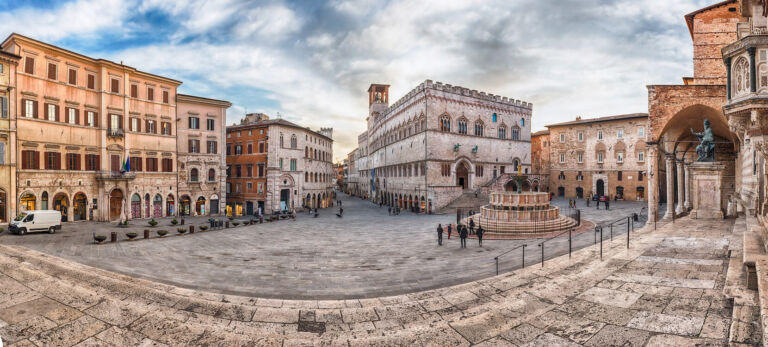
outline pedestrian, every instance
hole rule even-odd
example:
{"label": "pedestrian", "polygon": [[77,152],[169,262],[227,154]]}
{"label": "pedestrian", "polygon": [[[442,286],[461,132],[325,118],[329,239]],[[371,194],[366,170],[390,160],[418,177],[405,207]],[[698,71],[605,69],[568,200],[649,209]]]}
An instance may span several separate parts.
{"label": "pedestrian", "polygon": [[472,218],[470,218],[469,221],[469,227],[470,235],[473,234],[474,234],[474,230],[475,224]]}
{"label": "pedestrian", "polygon": [[609,210],[609,199],[606,199],[605,204],[605,209],[608,210]]}
{"label": "pedestrian", "polygon": [[598,199],[596,201],[596,209],[599,210],[600,200],[599,196]]}
{"label": "pedestrian", "polygon": [[588,196],[585,200],[586,200],[586,207],[589,207],[590,201],[591,200]]}
{"label": "pedestrian", "polygon": [[476,233],[479,242],[479,246],[482,247],[482,239],[484,232],[484,231],[482,227],[483,226],[479,226]]}
{"label": "pedestrian", "polygon": [[461,224],[459,233],[460,233],[461,244],[461,248],[466,248],[466,239],[468,235],[467,228]]}
{"label": "pedestrian", "polygon": [[291,216],[292,220],[294,220],[295,222],[296,218],[296,213],[295,209],[292,209]]}
{"label": "pedestrian", "polygon": [[442,224],[438,224],[437,230],[438,236],[438,245],[441,246],[442,244],[442,239],[443,229],[441,225]]}
{"label": "pedestrian", "polygon": [[447,227],[447,231],[448,239],[452,238],[451,237],[452,231],[452,224],[449,224]]}
{"label": "pedestrian", "polygon": [[390,206],[388,209],[388,214],[391,215],[392,213],[392,209]]}

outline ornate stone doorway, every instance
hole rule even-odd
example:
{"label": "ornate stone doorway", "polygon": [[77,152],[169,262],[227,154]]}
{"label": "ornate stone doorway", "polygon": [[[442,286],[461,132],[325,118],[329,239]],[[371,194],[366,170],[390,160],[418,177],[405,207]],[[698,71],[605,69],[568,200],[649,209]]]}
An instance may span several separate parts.
{"label": "ornate stone doorway", "polygon": [[462,189],[467,189],[470,187],[469,182],[469,170],[465,162],[460,162],[456,168],[456,185],[462,187]]}
{"label": "ornate stone doorway", "polygon": [[605,195],[605,185],[603,180],[602,179],[598,179],[596,182],[596,194],[599,196],[601,196]]}
{"label": "ornate stone doorway", "polygon": [[116,220],[120,218],[122,205],[123,201],[123,195],[122,191],[118,189],[114,189],[110,194],[109,199],[109,220],[111,221]]}

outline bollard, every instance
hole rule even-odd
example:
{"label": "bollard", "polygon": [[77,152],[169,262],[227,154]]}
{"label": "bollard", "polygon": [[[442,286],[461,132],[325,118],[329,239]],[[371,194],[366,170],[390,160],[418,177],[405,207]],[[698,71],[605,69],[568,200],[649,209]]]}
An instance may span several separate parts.
{"label": "bollard", "polygon": [[[631,221],[632,225],[631,229],[628,221],[627,230],[627,249],[629,248],[630,238],[630,230],[633,229],[633,221]],[[628,219],[629,220],[630,220],[629,216]]]}
{"label": "bollard", "polygon": [[111,242],[113,242],[113,243],[117,241],[117,236],[116,232],[111,232]]}
{"label": "bollard", "polygon": [[541,266],[543,269],[544,263],[544,244],[543,242],[539,244],[539,246],[541,249]]}
{"label": "bollard", "polygon": [[528,245],[524,244],[522,246],[522,268],[526,267],[525,266],[525,249],[527,246]]}
{"label": "bollard", "polygon": [[181,220],[180,225],[184,225],[185,223],[185,222],[184,218],[181,218]]}
{"label": "bollard", "polygon": [[190,234],[195,232],[195,230],[194,225],[190,225],[189,228],[189,232]]}
{"label": "bollard", "polygon": [[601,234],[600,241],[600,258],[602,262],[603,256],[603,231],[601,227],[600,229],[600,236]]}
{"label": "bollard", "polygon": [[610,239],[612,242],[613,228],[613,223],[611,223],[610,226]]}
{"label": "bollard", "polygon": [[570,228],[569,231],[569,240],[568,238],[569,244],[569,250],[568,248],[569,254],[569,259],[571,258],[572,248],[572,228]]}
{"label": "bollard", "polygon": [[594,244],[597,244],[597,238],[598,228],[600,227],[596,226],[594,232]]}
{"label": "bollard", "polygon": [[144,231],[144,239],[148,239],[149,237],[149,231],[150,230],[146,229]]}
{"label": "bollard", "polygon": [[496,275],[499,275],[499,268],[498,257],[493,258],[495,259],[496,273]]}
{"label": "bollard", "polygon": [[229,228],[229,221],[225,222],[225,227],[228,228]]}

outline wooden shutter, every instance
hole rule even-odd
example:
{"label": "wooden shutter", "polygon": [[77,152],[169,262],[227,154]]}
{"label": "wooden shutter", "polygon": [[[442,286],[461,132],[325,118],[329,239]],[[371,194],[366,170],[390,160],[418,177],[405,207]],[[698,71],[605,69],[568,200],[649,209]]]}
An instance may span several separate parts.
{"label": "wooden shutter", "polygon": [[99,116],[98,112],[94,112],[94,127],[99,127]]}
{"label": "wooden shutter", "polygon": [[188,142],[188,153],[193,153],[193,140],[189,139]]}
{"label": "wooden shutter", "polygon": [[95,161],[93,169],[99,171],[100,169],[101,162],[100,161],[100,155],[95,155]]}
{"label": "wooden shutter", "polygon": [[123,117],[122,115],[118,115],[118,127],[119,129],[123,129],[124,125],[123,124]]}
{"label": "wooden shutter", "polygon": [[56,64],[50,63],[48,65],[48,78],[52,80],[56,80],[57,78],[57,68]]}
{"label": "wooden shutter", "polygon": [[163,91],[163,103],[169,103],[169,92],[167,91]]}
{"label": "wooden shutter", "polygon": [[27,113],[27,100],[22,99],[22,117],[26,117]]}
{"label": "wooden shutter", "polygon": [[119,93],[119,80],[117,79],[111,79],[111,92],[114,93]]}
{"label": "wooden shutter", "polygon": [[131,87],[131,97],[134,98],[138,98],[138,86],[134,84],[132,84]]}
{"label": "wooden shutter", "polygon": [[152,131],[153,134],[157,134],[158,130],[158,126],[157,128],[158,122],[154,121],[156,122],[153,122],[153,126]]}
{"label": "wooden shutter", "polygon": [[154,99],[154,89],[152,88],[148,88],[147,91],[147,99],[151,101],[155,100]]}
{"label": "wooden shutter", "polygon": [[37,119],[39,118],[38,111],[38,103],[37,101],[33,101],[33,115],[35,119]]}
{"label": "wooden shutter", "polygon": [[82,164],[81,159],[82,161],[82,156],[80,154],[76,154],[77,156],[77,170],[81,170],[84,169],[82,165],[80,164]]}
{"label": "wooden shutter", "polygon": [[37,151],[32,152],[34,153],[33,158],[34,156],[33,165],[33,169],[38,169],[40,168],[39,161],[39,152]]}
{"label": "wooden shutter", "polygon": [[87,79],[87,87],[90,89],[95,89],[95,76],[91,74],[88,74]]}
{"label": "wooden shutter", "polygon": [[79,109],[75,109],[75,124],[80,124],[80,116]]}
{"label": "wooden shutter", "polygon": [[57,152],[55,154],[55,166],[57,170],[60,170],[62,166],[61,163],[61,153]]}
{"label": "wooden shutter", "polygon": [[70,69],[69,68],[69,73],[68,80],[69,84],[75,85],[77,84],[76,77],[76,70]]}
{"label": "wooden shutter", "polygon": [[34,74],[34,58],[30,57],[26,57],[25,64],[25,73],[30,74]]}
{"label": "wooden shutter", "polygon": [[217,142],[214,141],[213,144],[214,145],[213,148],[213,154],[217,154]]}
{"label": "wooden shutter", "polygon": [[51,168],[51,163],[49,157],[50,159],[50,152],[43,152],[45,153],[44,160],[45,160],[44,167],[47,170]]}

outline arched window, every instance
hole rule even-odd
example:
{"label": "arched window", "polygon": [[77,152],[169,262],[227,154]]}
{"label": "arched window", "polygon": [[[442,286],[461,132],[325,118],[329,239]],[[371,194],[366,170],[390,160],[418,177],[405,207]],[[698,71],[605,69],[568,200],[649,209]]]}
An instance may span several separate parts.
{"label": "arched window", "polygon": [[734,66],[734,86],[733,86],[735,94],[740,94],[748,92],[750,89],[750,83],[749,64],[746,58],[741,57]]}
{"label": "arched window", "polygon": [[474,125],[474,132],[475,136],[483,136],[484,129],[484,125],[482,121],[476,121]]}
{"label": "arched window", "polygon": [[292,149],[296,149],[297,147],[297,139],[295,135],[292,135],[291,138],[291,142],[290,144]]}
{"label": "arched window", "polygon": [[440,130],[444,132],[450,132],[450,119],[447,115],[440,117]]}
{"label": "arched window", "polygon": [[492,122],[497,122],[497,115],[498,114],[494,113],[492,115]]}
{"label": "arched window", "polygon": [[211,168],[208,173],[208,181],[212,181],[211,182],[215,180],[215,169]]}
{"label": "arched window", "polygon": [[279,140],[280,147],[284,147],[284,137],[282,133],[280,133]]}
{"label": "arched window", "polygon": [[308,182],[309,173],[307,172],[305,172],[305,182]]}
{"label": "arched window", "polygon": [[197,182],[198,180],[198,174],[199,174],[197,169],[196,168],[192,168],[190,172],[190,181],[193,182]]}
{"label": "arched window", "polygon": [[463,118],[458,121],[458,132],[461,134],[467,134],[467,120]]}
{"label": "arched window", "polygon": [[506,139],[506,131],[507,129],[505,125],[500,125],[498,129],[498,138],[502,139]]}
{"label": "arched window", "polygon": [[523,118],[521,118],[520,123],[521,127],[525,127],[525,119]]}
{"label": "arched window", "polygon": [[512,128],[512,140],[520,140],[520,128],[515,126],[515,127]]}
{"label": "arched window", "polygon": [[516,172],[519,170],[519,160],[517,159],[516,158],[513,162],[513,171]]}

